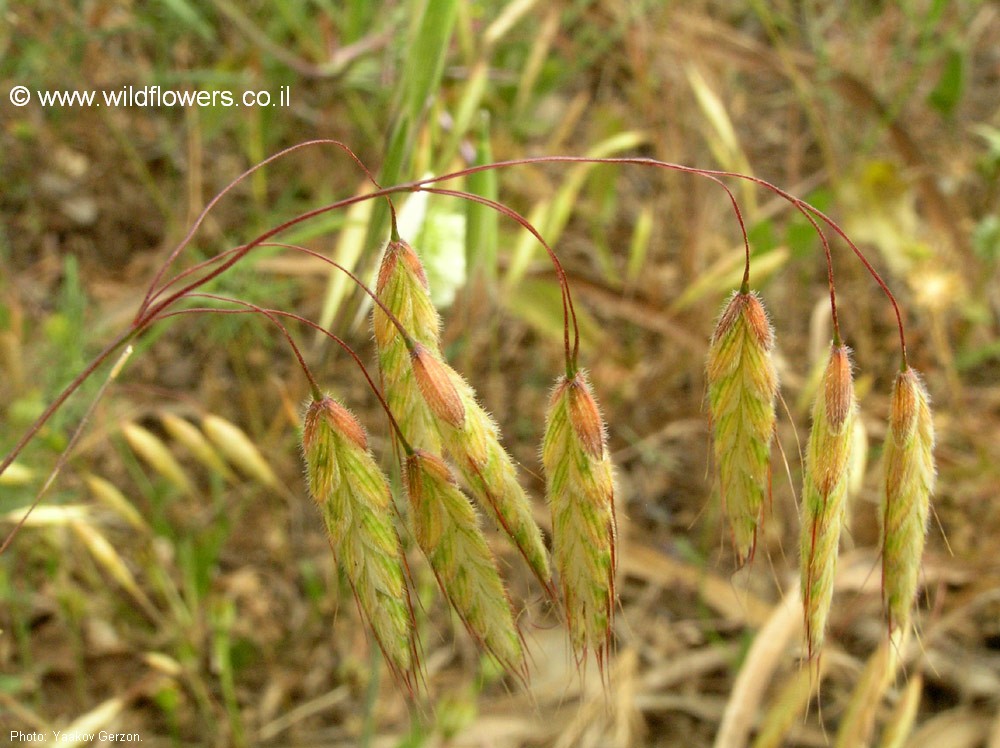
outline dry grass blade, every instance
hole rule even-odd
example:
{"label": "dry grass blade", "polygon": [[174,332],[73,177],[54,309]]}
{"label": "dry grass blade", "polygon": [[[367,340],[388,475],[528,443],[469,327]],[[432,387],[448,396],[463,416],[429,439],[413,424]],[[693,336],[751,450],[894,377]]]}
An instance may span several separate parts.
{"label": "dry grass blade", "polygon": [[578,659],[582,660],[588,651],[594,651],[602,668],[609,650],[615,602],[616,545],[615,500],[611,462],[607,451],[605,426],[584,372],[580,371],[571,379],[561,378],[557,383],[550,400],[542,449],[542,458],[546,476],[547,497],[553,516],[553,554],[561,585],[572,644]]}
{"label": "dry grass blade", "polygon": [[818,690],[827,670],[825,660],[820,662],[818,668],[800,668],[792,672],[771,703],[763,717],[756,737],[752,744],[752,748],[779,748],[786,743],[789,731],[798,722],[802,722],[804,713],[813,696]]}
{"label": "dry grass blade", "polygon": [[368,447],[364,430],[352,414],[329,396],[310,403],[305,415],[302,442],[310,491],[322,513],[333,551],[352,587],[360,609],[395,676],[409,687],[413,687],[413,671],[416,663],[413,635],[412,611],[398,538],[392,519],[391,495],[387,479],[378,467]]}
{"label": "dry grass blade", "polygon": [[723,718],[714,743],[715,748],[740,748],[746,745],[748,737],[757,717],[757,711],[775,670],[786,651],[788,643],[792,637],[798,634],[801,623],[799,591],[793,589],[787,593],[771,614],[756,636],[732,687]]}
{"label": "dry grass blade", "polygon": [[885,448],[885,486],[882,511],[883,547],[883,592],[889,629],[907,628],[918,586],[920,565],[924,549],[930,497],[935,483],[934,444],[934,430],[927,392],[921,380],[913,369],[908,368],[898,374],[894,384]]}
{"label": "dry grass blade", "polygon": [[407,458],[405,474],[415,538],[428,560],[443,591],[473,637],[509,672],[523,681],[527,676],[521,638],[514,622],[512,610],[493,557],[482,534],[475,511],[458,487],[450,470],[441,459],[428,453],[418,451]]}
{"label": "dry grass blade", "polygon": [[870,657],[860,677],[842,718],[835,743],[835,748],[850,748],[861,745],[869,745],[874,728],[877,710],[881,703],[885,691],[892,682],[900,662],[900,654],[906,646],[906,636],[899,635],[882,641],[877,649]]}
{"label": "dry grass blade", "polygon": [[823,642],[827,619],[832,601],[840,537],[845,518],[849,471],[856,406],[849,352],[845,346],[832,346],[813,411],[813,419],[807,451],[802,500],[800,556],[801,560],[801,583],[808,656],[818,655]]}
{"label": "dry grass blade", "polygon": [[778,386],[776,369],[772,359],[773,333],[765,311],[756,293],[735,292],[725,307],[712,338],[707,365],[709,400],[714,436],[715,457],[720,475],[720,491],[732,531],[735,550],[740,563],[752,558],[769,485],[770,463],[770,447],[775,425],[775,400]]}
{"label": "dry grass blade", "polygon": [[[913,730],[921,700],[924,682],[922,675],[918,673],[910,677],[896,705],[888,719],[879,744],[879,748],[903,748],[907,738]],[[997,748],[992,744],[988,744],[987,748]]]}

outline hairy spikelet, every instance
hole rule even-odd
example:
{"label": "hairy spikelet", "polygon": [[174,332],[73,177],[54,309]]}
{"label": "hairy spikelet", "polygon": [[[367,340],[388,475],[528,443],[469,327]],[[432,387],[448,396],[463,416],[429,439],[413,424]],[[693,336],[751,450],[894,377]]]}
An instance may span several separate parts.
{"label": "hairy spikelet", "polygon": [[735,292],[727,303],[712,337],[707,364],[708,392],[714,439],[714,452],[720,478],[720,492],[731,529],[737,559],[742,564],[753,556],[769,483],[770,449],[775,422],[775,401],[778,384],[775,366],[772,359],[773,333],[763,306],[755,293]]}
{"label": "hairy spikelet", "polygon": [[500,442],[498,429],[492,418],[477,402],[474,390],[454,369],[427,348],[417,345],[410,355],[420,390],[429,406],[444,445],[473,496],[490,513],[515,544],[544,588],[551,593],[551,577],[547,553],[539,527],[534,520],[530,501],[518,481],[513,461]]}
{"label": "hairy spikelet", "polygon": [[882,510],[883,550],[883,595],[890,632],[895,628],[906,628],[917,589],[921,558],[923,554],[930,497],[935,483],[934,444],[935,438],[928,394],[918,374],[910,367],[898,374],[894,384],[884,451],[885,463],[885,487]]}
{"label": "hairy spikelet", "polygon": [[394,673],[410,685],[414,663],[412,612],[398,537],[392,521],[391,495],[388,483],[368,448],[365,432],[354,416],[328,395],[311,402],[304,417],[303,449],[310,492],[322,513],[333,551],[351,585],[361,610]]}
{"label": "hairy spikelet", "polygon": [[405,475],[415,539],[429,561],[443,591],[473,637],[510,672],[523,679],[526,671],[521,639],[515,624],[511,607],[494,560],[479,526],[475,510],[458,487],[450,470],[440,458],[418,449],[407,459]]}
{"label": "hairy spikelet", "polygon": [[[373,313],[373,328],[387,402],[408,440],[414,446],[438,454],[441,450],[440,438],[426,403],[421,396],[415,379],[406,342],[393,322],[377,304]],[[418,257],[410,245],[402,241],[390,241],[384,254],[376,286],[376,296],[396,318],[416,342],[435,352],[439,351],[440,318],[430,298],[426,275]]]}
{"label": "hairy spikelet", "polygon": [[802,493],[801,564],[801,585],[808,653],[811,658],[818,653],[823,643],[826,624],[832,600],[840,534],[844,523],[856,408],[849,351],[845,346],[833,346],[814,406]]}
{"label": "hairy spikelet", "polygon": [[607,449],[604,422],[593,396],[585,373],[580,371],[571,379],[560,377],[550,399],[542,448],[542,459],[546,477],[547,498],[552,512],[552,528],[554,562],[559,576],[574,651],[581,659],[589,649],[594,651],[600,664],[604,662],[609,649],[615,601],[616,533],[612,468]]}

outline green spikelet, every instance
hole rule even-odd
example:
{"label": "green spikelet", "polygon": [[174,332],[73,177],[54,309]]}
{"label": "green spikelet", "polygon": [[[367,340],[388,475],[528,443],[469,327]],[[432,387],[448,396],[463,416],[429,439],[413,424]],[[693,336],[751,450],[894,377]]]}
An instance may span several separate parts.
{"label": "green spikelet", "polygon": [[918,374],[910,367],[898,374],[894,384],[884,451],[885,463],[885,487],[882,510],[883,548],[883,595],[890,632],[895,628],[906,629],[918,586],[920,563],[924,549],[930,497],[935,483],[935,466],[933,453],[935,438],[928,394]]}
{"label": "green spikelet", "polygon": [[303,446],[308,484],[314,500],[321,510],[333,552],[351,585],[361,610],[393,672],[411,687],[414,663],[412,611],[398,539],[392,520],[391,496],[387,480],[368,449],[366,433],[354,416],[330,396],[310,402],[304,417]]}
{"label": "green spikelet", "polygon": [[455,370],[428,349],[418,344],[411,353],[413,369],[419,389],[430,409],[446,449],[475,499],[494,516],[500,527],[507,533],[547,592],[552,592],[548,555],[538,525],[534,520],[530,501],[518,481],[512,459],[500,443],[498,429],[494,421],[478,403],[473,389]]}
{"label": "green spikelet", "polygon": [[818,654],[823,642],[827,620],[832,600],[840,534],[844,523],[856,408],[849,351],[845,346],[833,346],[814,406],[802,493],[801,542],[801,583],[808,654],[810,658]]}
{"label": "green spikelet", "polygon": [[419,450],[407,458],[405,475],[415,539],[428,560],[443,591],[471,634],[506,670],[522,679],[526,679],[526,668],[520,636],[515,625],[512,610],[493,557],[482,534],[474,509],[458,487],[450,470],[440,458]]}
{"label": "green spikelet", "polygon": [[752,558],[769,485],[770,449],[775,422],[775,403],[778,381],[772,357],[773,333],[763,306],[755,293],[735,292],[724,308],[711,341],[707,364],[708,392],[714,439],[714,452],[720,478],[720,491],[732,533],[735,551],[740,564]]}
{"label": "green spikelet", "polygon": [[[377,304],[373,313],[373,328],[387,402],[409,442],[415,447],[437,453],[441,451],[440,439],[429,411],[418,391],[413,376],[407,345],[396,326]],[[376,296],[404,327],[415,341],[436,352],[439,350],[440,318],[430,298],[426,276],[419,258],[410,245],[402,241],[390,241],[383,256],[376,287]]]}
{"label": "green spikelet", "polygon": [[553,554],[561,585],[572,643],[578,658],[582,659],[588,650],[593,650],[602,665],[609,651],[615,601],[616,533],[612,468],[607,449],[604,423],[584,372],[580,371],[571,379],[560,377],[550,399],[542,448],[542,459],[546,477],[547,496],[553,519]]}

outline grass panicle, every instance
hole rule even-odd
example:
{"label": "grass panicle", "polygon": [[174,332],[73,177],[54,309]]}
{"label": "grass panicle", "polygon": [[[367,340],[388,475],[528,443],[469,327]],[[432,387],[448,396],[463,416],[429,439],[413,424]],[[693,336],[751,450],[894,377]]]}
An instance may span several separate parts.
{"label": "grass panicle", "polygon": [[413,635],[413,617],[398,536],[394,525],[389,484],[369,449],[364,429],[353,415],[329,395],[310,403],[305,413],[302,440],[308,484],[312,495],[322,514],[334,555],[351,585],[361,611],[394,674],[412,688],[416,659]]}
{"label": "grass panicle", "polygon": [[[442,451],[441,440],[428,407],[418,390],[406,341],[390,317],[376,304],[373,313],[373,327],[380,369],[387,401],[407,439],[413,446],[437,454]],[[441,319],[431,300],[425,271],[415,250],[404,241],[390,241],[384,253],[376,284],[376,295],[416,343],[435,351],[439,350]]]}
{"label": "grass panicle", "polygon": [[584,371],[579,371],[570,379],[560,377],[550,398],[542,447],[542,460],[545,471],[547,497],[552,513],[553,558],[560,581],[572,645],[579,659],[593,650],[602,668],[609,653],[615,603],[616,544],[615,495],[612,467],[606,444],[606,428]]}
{"label": "grass panicle", "polygon": [[882,570],[882,587],[889,629],[906,628],[918,587],[920,564],[924,549],[930,497],[933,491],[936,474],[933,452],[935,440],[933,421],[927,391],[918,374],[908,367],[897,375],[893,389],[884,451],[885,467],[885,483],[881,516],[883,537]]}
{"label": "grass panicle", "polygon": [[775,403],[778,386],[778,379],[773,357],[773,332],[766,312],[756,293],[737,291],[731,296],[722,313],[712,337],[707,362],[708,393],[714,441],[714,452],[720,478],[720,492],[731,529],[737,559],[741,565],[753,557],[770,482],[770,449],[776,421]]}
{"label": "grass panicle", "polygon": [[812,658],[819,653],[823,642],[827,620],[832,601],[840,535],[844,524],[849,476],[849,465],[857,406],[854,390],[849,348],[842,345],[833,345],[815,403],[807,452],[802,496],[801,527],[801,585],[808,656]]}
{"label": "grass panicle", "polygon": [[457,485],[453,473],[441,458],[417,449],[406,461],[405,482],[410,504],[410,514],[416,541],[427,558],[444,593],[472,636],[509,672],[523,681],[527,678],[526,663],[520,635],[514,621],[513,612],[494,559],[481,530],[476,511]]}

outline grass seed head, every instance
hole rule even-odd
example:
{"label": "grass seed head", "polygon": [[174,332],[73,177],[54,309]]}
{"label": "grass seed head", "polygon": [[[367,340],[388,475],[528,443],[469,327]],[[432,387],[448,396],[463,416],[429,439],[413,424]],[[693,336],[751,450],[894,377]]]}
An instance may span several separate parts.
{"label": "grass seed head", "polygon": [[885,465],[885,482],[882,511],[883,551],[883,594],[890,631],[907,626],[918,586],[920,563],[924,549],[930,497],[935,483],[934,445],[935,439],[928,394],[918,374],[910,367],[898,374],[894,384],[884,451]]}
{"label": "grass seed head", "polygon": [[[376,296],[396,318],[415,340],[435,350],[439,347],[441,321],[430,297],[426,274],[418,256],[410,245],[402,241],[391,241],[388,245],[384,254],[376,285]],[[381,351],[393,345],[403,346],[403,342],[395,325],[377,304],[373,313],[373,325],[376,341]]]}
{"label": "grass seed head", "polygon": [[513,460],[501,444],[499,430],[495,422],[477,401],[475,391],[464,378],[447,364],[439,360],[441,373],[450,383],[449,392],[455,392],[464,417],[460,423],[431,407],[444,447],[453,460],[473,496],[482,507],[494,517],[498,525],[510,538],[529,565],[538,580],[549,594],[553,592],[548,557],[541,531],[534,519],[531,502],[518,480]]}
{"label": "grass seed head", "polygon": [[410,356],[415,380],[423,397],[434,416],[445,424],[454,428],[461,428],[465,420],[465,408],[456,385],[457,374],[431,350],[418,343],[410,352]]}
{"label": "grass seed head", "polygon": [[547,498],[552,511],[553,554],[561,585],[572,643],[578,658],[582,660],[587,651],[594,651],[600,664],[604,662],[609,651],[615,601],[616,533],[612,468],[607,450],[604,423],[584,372],[580,371],[571,379],[560,377],[550,399],[542,448],[542,459],[546,477]]}
{"label": "grass seed head", "polygon": [[350,583],[360,609],[394,674],[407,684],[412,684],[411,675],[415,663],[412,614],[399,543],[394,525],[389,484],[368,448],[367,437],[362,426],[350,412],[330,396],[310,402],[305,414],[302,441],[308,481],[311,493],[321,511],[333,551]]}
{"label": "grass seed head", "polygon": [[833,346],[820,386],[813,411],[802,493],[801,562],[801,583],[808,654],[810,658],[818,653],[822,645],[832,599],[840,536],[845,518],[856,407],[849,350],[844,346]]}
{"label": "grass seed head", "polygon": [[202,429],[223,455],[230,462],[263,485],[277,489],[281,484],[272,469],[248,435],[236,425],[214,414],[206,414],[202,420]]}
{"label": "grass seed head", "polygon": [[737,558],[741,564],[752,557],[768,491],[770,468],[770,449],[776,419],[775,406],[778,381],[772,353],[773,333],[762,303],[755,293],[734,292],[722,313],[711,340],[707,364],[708,391],[714,441],[714,451],[720,479],[720,491],[732,533]]}
{"label": "grass seed head", "polygon": [[520,635],[516,627],[512,610],[493,557],[483,535],[474,509],[457,485],[451,471],[439,457],[417,450],[407,459],[405,477],[415,538],[428,560],[444,593],[472,636],[508,671],[523,680],[526,676],[524,655]]}

